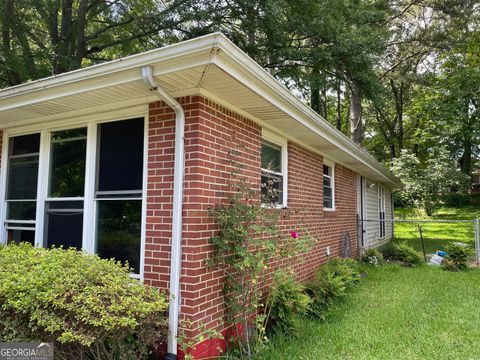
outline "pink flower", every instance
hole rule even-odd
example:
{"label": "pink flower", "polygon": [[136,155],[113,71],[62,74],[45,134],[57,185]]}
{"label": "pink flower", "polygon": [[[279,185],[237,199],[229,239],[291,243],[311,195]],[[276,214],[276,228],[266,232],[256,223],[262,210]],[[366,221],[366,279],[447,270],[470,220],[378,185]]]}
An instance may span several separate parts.
{"label": "pink flower", "polygon": [[293,239],[299,238],[298,237],[298,233],[295,231],[291,231],[290,234]]}

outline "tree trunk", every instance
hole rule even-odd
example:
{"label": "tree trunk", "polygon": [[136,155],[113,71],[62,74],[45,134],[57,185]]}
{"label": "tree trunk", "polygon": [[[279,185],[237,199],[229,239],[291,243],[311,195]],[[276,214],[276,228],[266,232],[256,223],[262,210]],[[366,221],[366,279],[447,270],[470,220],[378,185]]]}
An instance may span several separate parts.
{"label": "tree trunk", "polygon": [[338,83],[337,94],[337,123],[336,125],[337,129],[341,131],[342,129],[342,125],[341,106],[341,82],[339,79]]}
{"label": "tree trunk", "polygon": [[4,12],[2,22],[2,45],[7,78],[10,86],[17,85],[21,83],[21,76],[16,69],[14,58],[14,53],[12,50],[11,45],[12,25],[14,21],[14,0],[5,0],[4,8]]}
{"label": "tree trunk", "polygon": [[315,84],[312,81],[311,86],[311,92],[310,97],[311,107],[316,113],[320,114],[320,94],[319,87]]}
{"label": "tree trunk", "polygon": [[404,144],[404,137],[403,114],[403,109],[404,83],[402,80],[398,88],[392,78],[390,81],[392,92],[394,96],[396,115],[396,125],[398,125],[398,129],[397,138],[399,151],[403,150]]}
{"label": "tree trunk", "polygon": [[328,116],[327,99],[326,86],[324,85],[321,92],[322,94],[322,115],[326,121],[327,119],[328,121]]}
{"label": "tree trunk", "polygon": [[72,12],[73,0],[64,0],[61,15],[60,41],[57,45],[57,49],[56,53],[58,60],[54,69],[54,74],[59,74],[71,70],[72,59],[74,58],[72,42],[74,41],[72,25]]}
{"label": "tree trunk", "polygon": [[85,46],[85,31],[87,14],[88,6],[88,0],[81,0],[79,5],[78,14],[78,19],[77,23],[76,36],[75,63],[75,68],[80,68],[86,51]]}
{"label": "tree trunk", "polygon": [[352,83],[350,86],[351,91],[350,98],[350,127],[351,139],[357,144],[362,144],[364,136],[364,132],[362,118],[361,97],[360,90],[357,84]]}
{"label": "tree trunk", "polygon": [[463,152],[461,160],[461,168],[462,172],[470,177],[471,177],[472,152],[472,143],[470,134],[466,134],[464,141]]}

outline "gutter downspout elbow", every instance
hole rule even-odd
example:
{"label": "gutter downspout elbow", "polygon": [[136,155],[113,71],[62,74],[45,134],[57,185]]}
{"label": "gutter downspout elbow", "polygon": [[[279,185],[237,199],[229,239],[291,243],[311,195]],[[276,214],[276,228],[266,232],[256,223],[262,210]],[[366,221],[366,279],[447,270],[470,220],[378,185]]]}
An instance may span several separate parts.
{"label": "gutter downspout elbow", "polygon": [[142,79],[149,90],[156,95],[175,111],[175,134],[174,157],[174,176],[173,199],[172,233],[171,250],[170,285],[169,319],[168,342],[167,353],[164,359],[173,360],[177,358],[177,341],[179,324],[180,306],[180,287],[182,248],[182,221],[183,199],[184,169],[184,161],[185,157],[184,144],[185,118],[184,110],[180,103],[163,90],[155,81],[153,75],[153,71],[151,66],[144,66],[142,69]]}

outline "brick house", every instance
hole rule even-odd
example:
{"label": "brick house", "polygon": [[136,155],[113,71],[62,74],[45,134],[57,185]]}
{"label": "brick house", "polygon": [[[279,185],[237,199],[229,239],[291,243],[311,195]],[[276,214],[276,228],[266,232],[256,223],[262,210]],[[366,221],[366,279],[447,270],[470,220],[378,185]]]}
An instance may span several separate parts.
{"label": "brick house", "polygon": [[[6,89],[0,90],[0,126],[2,137],[0,218],[3,226],[0,235],[1,243],[26,241],[38,246],[64,245],[128,262],[133,268],[132,275],[171,294],[168,353],[176,355],[179,319],[191,321],[192,326],[187,335],[193,337],[205,326],[223,331],[222,271],[206,269],[204,261],[212,250],[207,241],[217,230],[207,212],[209,207],[225,198],[231,170],[225,161],[234,141],[240,145],[242,164],[253,188],[260,189],[264,179],[274,179],[280,194],[276,200],[281,217],[280,228],[286,234],[301,222],[317,241],[316,247],[299,261],[292,260],[299,280],[308,278],[314,269],[331,257],[340,256],[343,235],[348,234],[354,257],[363,248],[388,240],[392,235],[391,223],[385,220],[392,217],[391,189],[400,186],[399,182],[364,150],[353,143],[298,99],[220,33],[216,33],[178,44]],[[195,357],[200,358],[214,354],[221,342],[208,340],[195,347]],[[357,217],[374,220],[358,226]]]}

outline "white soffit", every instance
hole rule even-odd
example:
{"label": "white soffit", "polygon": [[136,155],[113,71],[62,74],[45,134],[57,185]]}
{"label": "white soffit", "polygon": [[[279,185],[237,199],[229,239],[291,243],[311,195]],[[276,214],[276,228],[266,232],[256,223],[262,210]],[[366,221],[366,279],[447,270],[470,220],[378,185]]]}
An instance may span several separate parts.
{"label": "white soffit", "polygon": [[220,99],[227,104],[234,104],[236,108],[239,108],[253,119],[257,119],[283,134],[288,138],[307,146],[312,149],[317,151],[323,155],[333,159],[338,163],[360,173],[368,173],[370,177],[376,181],[384,182],[386,180],[371,172],[369,168],[356,161],[342,149],[337,147],[325,138],[321,137],[310,129],[297,121],[291,116],[282,111],[271,103],[266,99],[260,96],[218,67],[212,67],[203,82],[203,88],[208,91],[208,95],[213,94],[215,99]]}

